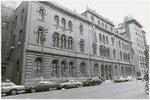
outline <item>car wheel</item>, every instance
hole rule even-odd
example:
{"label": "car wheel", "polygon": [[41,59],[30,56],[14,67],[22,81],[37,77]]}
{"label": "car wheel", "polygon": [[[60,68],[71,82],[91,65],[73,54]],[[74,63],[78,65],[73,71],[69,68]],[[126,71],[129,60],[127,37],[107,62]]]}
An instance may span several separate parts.
{"label": "car wheel", "polygon": [[79,86],[81,85],[76,85],[77,88],[81,87]]}
{"label": "car wheel", "polygon": [[52,91],[53,90],[50,86],[50,88],[48,88],[48,91]]}
{"label": "car wheel", "polygon": [[67,86],[66,85],[62,87],[61,90],[67,89]]}
{"label": "car wheel", "polygon": [[31,91],[31,93],[35,93],[37,91],[33,88],[29,91]]}
{"label": "car wheel", "polygon": [[15,95],[17,92],[17,90],[11,90],[10,94],[13,95]]}

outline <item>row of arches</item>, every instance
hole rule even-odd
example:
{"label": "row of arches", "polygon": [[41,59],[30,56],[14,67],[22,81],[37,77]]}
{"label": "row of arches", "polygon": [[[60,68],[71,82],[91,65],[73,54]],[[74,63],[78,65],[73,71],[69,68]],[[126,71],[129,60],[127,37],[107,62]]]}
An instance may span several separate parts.
{"label": "row of arches", "polygon": [[[113,68],[112,64],[104,64],[100,65],[97,63],[94,64],[90,67],[92,68],[90,72],[90,73],[88,71],[89,68],[87,67],[88,65],[85,61],[79,62],[81,63],[79,65],[75,65],[77,64],[73,61],[70,61],[68,62],[65,60],[60,61],[56,59],[55,59],[51,62],[50,71],[51,78],[56,78],[67,77],[65,78],[72,77],[87,77],[91,76],[87,74],[89,74],[91,74],[92,77],[95,76],[99,77],[100,76],[104,77],[106,79],[113,79],[114,76],[120,76],[118,75],[126,76],[135,75],[135,71],[134,67],[126,67],[124,66],[120,67],[116,65]],[[38,74],[41,78],[44,68],[42,68],[42,59],[39,57],[35,59],[34,63],[33,74],[37,76]]]}

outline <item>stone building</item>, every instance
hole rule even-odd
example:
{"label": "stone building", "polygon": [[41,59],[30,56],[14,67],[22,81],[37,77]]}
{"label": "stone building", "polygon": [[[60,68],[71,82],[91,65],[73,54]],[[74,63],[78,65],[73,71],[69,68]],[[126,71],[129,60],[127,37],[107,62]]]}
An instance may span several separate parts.
{"label": "stone building", "polygon": [[144,30],[140,29],[144,27],[135,19],[129,14],[129,15],[124,18],[124,21],[118,24],[118,29],[117,27],[116,32],[117,34],[121,34],[127,36],[128,36],[132,43],[132,48],[134,52],[134,60],[135,58],[134,62],[136,67],[135,67],[136,72],[140,73],[140,75],[144,75],[145,71],[147,70],[146,66],[145,55],[146,45],[147,47],[146,38],[146,32]]}
{"label": "stone building", "polygon": [[10,66],[7,68],[12,70],[12,73],[7,74],[11,80],[17,84],[31,84],[37,81],[41,80],[41,76],[45,80],[49,80],[52,82],[54,82],[66,79],[76,79],[81,80],[86,79],[90,77],[103,77],[107,80],[112,80],[116,76],[127,76],[131,75],[134,76],[136,75],[135,56],[135,50],[132,49],[133,43],[130,36],[127,31],[125,35],[115,33],[114,25],[113,22],[96,13],[96,12],[89,8],[85,9],[87,10],[81,14],[79,14],[53,2],[40,1],[38,2],[32,1],[30,2],[22,2],[16,10],[15,10],[13,18],[10,22],[14,23],[12,27],[11,34],[12,36],[8,39],[12,41],[11,43],[10,60]]}
{"label": "stone building", "polygon": [[12,1],[8,2],[2,1],[1,4],[1,24],[2,22],[1,27],[1,37],[2,35],[1,42],[1,56],[2,54],[1,61],[1,71],[2,75],[1,75],[2,77],[1,78],[3,81],[6,77],[7,79],[6,74],[6,69],[9,65],[9,53],[8,53],[10,49],[8,43],[9,45],[9,42],[11,41],[7,40],[10,35],[10,30],[12,30],[12,23],[10,21],[14,14],[16,4],[14,4],[16,3]]}

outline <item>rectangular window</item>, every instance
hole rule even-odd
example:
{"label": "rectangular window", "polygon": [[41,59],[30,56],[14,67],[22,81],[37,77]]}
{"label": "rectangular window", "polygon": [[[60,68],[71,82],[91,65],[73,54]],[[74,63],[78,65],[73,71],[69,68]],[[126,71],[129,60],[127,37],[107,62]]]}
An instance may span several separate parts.
{"label": "rectangular window", "polygon": [[17,25],[17,17],[16,15],[14,22],[14,27],[18,26]]}
{"label": "rectangular window", "polygon": [[25,11],[26,10],[22,9],[21,14],[21,21],[22,21],[25,15]]}
{"label": "rectangular window", "polygon": [[21,30],[19,34],[19,41],[23,40],[22,39],[23,30]]}
{"label": "rectangular window", "polygon": [[13,37],[12,46],[15,46],[15,36]]}

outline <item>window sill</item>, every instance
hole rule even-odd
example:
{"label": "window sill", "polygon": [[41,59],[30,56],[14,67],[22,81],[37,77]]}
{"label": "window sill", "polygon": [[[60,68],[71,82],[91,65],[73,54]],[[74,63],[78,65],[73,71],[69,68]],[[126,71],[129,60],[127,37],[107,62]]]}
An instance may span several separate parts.
{"label": "window sill", "polygon": [[38,19],[36,19],[42,22],[46,22],[44,20]]}

